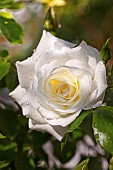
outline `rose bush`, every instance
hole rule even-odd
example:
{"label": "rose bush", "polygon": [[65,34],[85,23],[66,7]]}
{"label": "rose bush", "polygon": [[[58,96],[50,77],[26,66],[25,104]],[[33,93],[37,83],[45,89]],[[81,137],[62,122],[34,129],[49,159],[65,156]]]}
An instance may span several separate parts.
{"label": "rose bush", "polygon": [[46,131],[55,136],[58,140],[62,139],[63,135],[66,131],[68,126],[80,113],[82,109],[87,110],[93,108],[99,107],[103,102],[106,86],[107,88],[106,75],[106,71],[105,67],[100,58],[99,52],[94,48],[87,45],[84,41],[78,46],[74,44],[67,42],[55,37],[48,32],[44,31],[42,37],[36,50],[33,55],[29,58],[21,62],[18,61],[16,64],[18,75],[20,85],[12,92],[10,94],[20,105],[23,111],[23,115],[29,118],[29,128],[36,130]]}

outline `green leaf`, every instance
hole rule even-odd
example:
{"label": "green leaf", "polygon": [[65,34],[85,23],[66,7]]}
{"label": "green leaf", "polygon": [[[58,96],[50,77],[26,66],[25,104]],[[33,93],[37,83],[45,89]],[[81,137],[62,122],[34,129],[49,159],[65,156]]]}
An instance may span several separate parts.
{"label": "green leaf", "polygon": [[0,29],[3,35],[13,44],[17,44],[22,43],[23,31],[21,26],[13,19],[11,14],[7,12],[8,13],[4,12],[0,12]]}
{"label": "green leaf", "polygon": [[90,112],[91,114],[91,110],[86,110],[88,111],[82,111],[78,117],[71,123],[68,129],[68,133],[69,133],[78,128],[79,126],[83,121],[89,114]]}
{"label": "green leaf", "polygon": [[12,63],[8,73],[5,77],[6,86],[7,86],[10,91],[12,91],[15,87],[16,89],[16,87],[18,84],[17,72],[16,69]]}
{"label": "green leaf", "polygon": [[82,111],[80,114],[70,125],[67,132],[65,133],[63,138],[61,142],[61,151],[63,149],[66,143],[68,136],[68,134],[72,132],[80,126],[83,121],[91,112],[91,110],[87,110],[89,111]]}
{"label": "green leaf", "polygon": [[6,75],[8,72],[10,67],[10,63],[9,62],[1,61],[0,62],[0,81],[5,75],[6,77]]}
{"label": "green leaf", "polygon": [[111,51],[111,49],[109,47],[109,42],[111,38],[109,38],[103,46],[100,52],[100,56],[104,64],[106,64],[111,57],[112,56]]}
{"label": "green leaf", "polygon": [[72,135],[67,142],[65,148],[64,147],[63,151],[61,151],[61,147],[60,142],[56,141],[56,140],[52,142],[54,149],[54,154],[63,164],[67,162],[75,155],[76,146],[76,142],[77,141],[73,140]]}
{"label": "green leaf", "polygon": [[6,61],[10,58],[8,57],[10,57],[8,51],[6,50],[0,50],[0,81],[5,75],[6,77],[6,75],[8,72],[10,67],[10,63]]}
{"label": "green leaf", "polygon": [[6,145],[5,143],[5,145],[1,144],[0,145],[0,151],[4,151],[11,150],[17,151],[17,144],[14,142],[12,142]]}
{"label": "green leaf", "polygon": [[100,146],[113,155],[113,107],[107,106],[102,106],[104,107],[97,108],[93,113],[93,125],[92,123],[93,127],[94,133],[96,140],[100,145]]}
{"label": "green leaf", "polygon": [[75,130],[72,132],[72,139],[75,141],[82,137],[83,136],[83,132],[81,128],[79,128]]}
{"label": "green leaf", "polygon": [[0,139],[3,139],[7,137],[5,136],[4,136],[1,132],[0,135]]}
{"label": "green leaf", "polygon": [[14,1],[15,0],[0,0],[0,9],[7,8],[11,6],[12,6],[12,5]]}
{"label": "green leaf", "polygon": [[7,167],[9,164],[9,162],[5,161],[0,161],[0,169]]}
{"label": "green leaf", "polygon": [[83,161],[76,166],[74,170],[88,170],[88,166],[89,158],[87,158],[87,159]]}

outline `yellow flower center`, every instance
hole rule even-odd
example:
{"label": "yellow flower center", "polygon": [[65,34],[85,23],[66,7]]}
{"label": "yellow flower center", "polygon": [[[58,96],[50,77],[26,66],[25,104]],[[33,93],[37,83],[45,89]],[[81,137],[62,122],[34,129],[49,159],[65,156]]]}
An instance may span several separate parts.
{"label": "yellow flower center", "polygon": [[76,91],[76,87],[69,84],[64,81],[54,79],[50,80],[50,83],[49,81],[51,89],[53,94],[62,98],[64,98],[68,99],[74,95]]}
{"label": "yellow flower center", "polygon": [[[54,102],[60,104],[69,102],[72,106],[73,102],[75,103],[78,99],[79,101],[80,95],[79,93],[80,89],[80,84],[76,77],[68,70],[70,69],[63,68],[61,69],[59,69],[53,72],[53,74],[51,74],[48,78],[45,83],[45,89],[46,93],[51,101],[56,101]],[[64,104],[65,106],[67,105],[65,104]]]}

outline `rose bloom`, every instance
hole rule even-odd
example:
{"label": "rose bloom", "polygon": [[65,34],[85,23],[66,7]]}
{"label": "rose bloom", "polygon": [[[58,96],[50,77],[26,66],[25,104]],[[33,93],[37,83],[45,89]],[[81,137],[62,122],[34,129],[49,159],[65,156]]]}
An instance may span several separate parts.
{"label": "rose bloom", "polygon": [[100,58],[98,50],[94,48],[87,45],[84,41],[78,46],[55,37],[48,32],[44,31],[42,37],[36,50],[33,55],[29,58],[21,62],[18,61],[16,64],[18,75],[20,85],[12,92],[10,94],[19,104],[22,108],[23,113],[29,120],[29,128],[33,130],[37,130],[46,131],[54,136],[59,140],[61,140],[68,127],[68,125],[78,117],[83,108],[85,110],[98,107],[102,105],[105,93],[105,89],[107,88],[106,75],[106,71],[105,67]]}

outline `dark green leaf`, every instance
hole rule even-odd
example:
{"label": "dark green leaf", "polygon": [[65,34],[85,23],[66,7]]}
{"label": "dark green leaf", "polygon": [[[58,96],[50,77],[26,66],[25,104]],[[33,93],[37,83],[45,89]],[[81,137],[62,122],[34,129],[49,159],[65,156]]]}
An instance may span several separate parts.
{"label": "dark green leaf", "polygon": [[81,128],[79,128],[75,130],[72,132],[72,137],[74,141],[75,141],[83,136],[83,133]]}
{"label": "dark green leaf", "polygon": [[[33,132],[27,134],[26,139],[25,141],[26,145],[25,147],[31,144],[32,142],[33,145],[35,150],[41,148],[43,144],[47,142],[50,138],[51,137],[48,133],[44,133],[35,131],[31,131]],[[38,142],[38,146],[37,144]]]}
{"label": "dark green leaf", "polygon": [[93,113],[93,128],[95,137],[97,141],[101,146],[103,148],[110,153],[113,154],[113,107],[107,106],[102,106],[104,107],[97,108]]}
{"label": "dark green leaf", "polygon": [[110,37],[103,46],[100,52],[100,56],[104,64],[106,64],[111,57],[111,48],[110,50],[109,45]]}
{"label": "dark green leaf", "polygon": [[87,110],[89,111],[82,111],[80,115],[73,121],[69,127],[67,132],[65,133],[63,138],[61,142],[61,151],[63,149],[66,143],[68,136],[68,134],[72,132],[80,126],[80,125],[86,117],[90,114],[91,110]]}
{"label": "dark green leaf", "polygon": [[61,152],[66,144],[68,136],[68,133],[65,133],[61,141]]}
{"label": "dark green leaf", "polygon": [[14,161],[15,156],[15,152],[16,153],[12,148],[12,150],[2,151],[0,151],[0,160],[2,161],[6,160],[4,161],[11,162],[13,159]]}
{"label": "dark green leaf", "polygon": [[7,167],[9,164],[9,162],[4,161],[0,161],[0,169]]}
{"label": "dark green leaf", "polygon": [[78,117],[71,123],[68,129],[68,133],[69,133],[78,128],[79,126],[83,121],[89,114],[90,112],[91,114],[91,110],[86,110],[88,111],[82,111]]}
{"label": "dark green leaf", "polygon": [[13,4],[14,0],[0,0],[0,9],[7,8],[11,6]]}
{"label": "dark green leaf", "polygon": [[18,84],[17,72],[15,67],[13,67],[15,66],[11,64],[11,66],[8,73],[5,77],[6,84],[9,90],[12,91],[15,87],[16,89],[16,87]]}
{"label": "dark green leaf", "polygon": [[0,29],[4,36],[13,44],[17,44],[22,43],[22,41],[23,31],[21,27],[13,18],[10,13],[2,12],[0,12]]}
{"label": "dark green leaf", "polygon": [[87,159],[83,161],[76,166],[74,170],[88,170],[88,166],[89,158],[87,158]]}
{"label": "dark green leaf", "polygon": [[70,137],[66,144],[65,148],[61,151],[61,147],[60,142],[59,142],[56,140],[52,142],[54,149],[54,153],[55,157],[57,157],[62,163],[66,163],[67,162],[75,155],[76,146],[75,139],[74,141],[72,137]]}
{"label": "dark green leaf", "polygon": [[18,119],[16,118],[18,118],[16,113],[9,110],[0,110],[0,128],[1,132],[9,138],[13,138],[18,132],[18,128],[19,124],[18,123]]}
{"label": "dark green leaf", "polygon": [[0,81],[8,72],[10,67],[10,63],[6,61],[9,59],[9,55],[7,51],[8,50],[0,50]]}
{"label": "dark green leaf", "polygon": [[10,63],[8,62],[7,62],[0,60],[0,81],[5,75],[6,77],[6,75],[8,72],[10,67]]}

